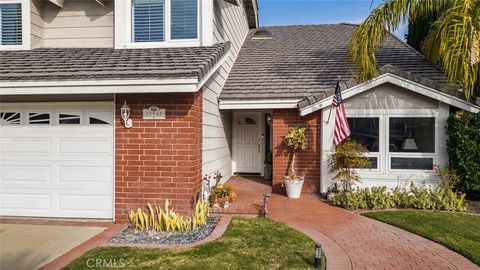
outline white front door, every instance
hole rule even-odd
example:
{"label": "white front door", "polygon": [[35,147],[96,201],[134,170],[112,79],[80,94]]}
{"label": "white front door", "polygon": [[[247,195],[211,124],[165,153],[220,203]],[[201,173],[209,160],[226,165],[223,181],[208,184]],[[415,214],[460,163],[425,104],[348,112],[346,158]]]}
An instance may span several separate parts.
{"label": "white front door", "polygon": [[77,103],[63,104],[47,103],[23,105],[0,104],[0,215],[19,216],[84,218],[113,218],[114,156],[114,128],[113,121],[114,117],[113,102],[103,103]]}
{"label": "white front door", "polygon": [[261,173],[262,165],[262,144],[261,133],[262,113],[244,113],[240,114],[235,114],[234,121],[234,161],[236,165],[235,171],[239,173]]}

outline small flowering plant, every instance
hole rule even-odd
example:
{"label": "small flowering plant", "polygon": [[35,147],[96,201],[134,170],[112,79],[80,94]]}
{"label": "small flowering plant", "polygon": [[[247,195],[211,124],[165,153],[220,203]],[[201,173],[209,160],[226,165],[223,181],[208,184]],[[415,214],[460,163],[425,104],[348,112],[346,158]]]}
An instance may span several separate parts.
{"label": "small flowering plant", "polygon": [[[228,184],[222,184],[221,181],[223,177],[220,172],[215,172],[212,177],[207,175],[203,178],[204,182],[204,198],[209,201],[212,206],[215,205],[224,206],[225,203],[234,201],[236,197],[236,194],[232,186]],[[214,182],[213,187],[210,183]]]}

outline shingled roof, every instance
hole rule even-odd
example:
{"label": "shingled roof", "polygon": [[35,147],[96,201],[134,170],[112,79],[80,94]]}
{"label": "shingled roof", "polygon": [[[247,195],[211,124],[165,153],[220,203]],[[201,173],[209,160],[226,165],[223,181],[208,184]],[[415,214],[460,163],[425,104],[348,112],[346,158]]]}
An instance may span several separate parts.
{"label": "shingled roof", "polygon": [[0,51],[0,81],[66,80],[115,79],[143,79],[196,78],[201,79],[228,51],[231,43],[227,42],[205,47],[170,48],[134,49],[90,48],[44,48],[21,51]]}
{"label": "shingled roof", "polygon": [[[324,98],[333,94],[334,87],[338,76],[351,87],[358,83],[352,70],[348,50],[349,42],[354,31],[357,26],[349,24],[328,24],[324,25],[282,26],[262,27],[274,33],[272,39],[251,39],[256,30],[252,30],[247,38],[231,71],[220,96],[220,100],[271,99],[299,99],[317,96]],[[399,75],[456,96],[456,89],[451,86],[443,72],[428,62],[421,54],[392,35],[388,35],[376,55],[381,72],[394,72]]]}

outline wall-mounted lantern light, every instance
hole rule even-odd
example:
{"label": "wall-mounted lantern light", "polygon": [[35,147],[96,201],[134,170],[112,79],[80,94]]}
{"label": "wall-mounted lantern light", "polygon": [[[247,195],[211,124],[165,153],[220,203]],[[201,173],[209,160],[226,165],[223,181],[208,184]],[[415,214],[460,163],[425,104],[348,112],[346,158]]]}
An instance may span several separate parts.
{"label": "wall-mounted lantern light", "polygon": [[272,118],[270,113],[267,113],[266,116],[266,121],[269,126],[271,126],[272,122]]}
{"label": "wall-mounted lantern light", "polygon": [[124,104],[121,108],[121,115],[124,125],[125,128],[130,128],[133,126],[132,119],[130,119],[130,116],[131,112],[130,107],[126,104],[126,100]]}

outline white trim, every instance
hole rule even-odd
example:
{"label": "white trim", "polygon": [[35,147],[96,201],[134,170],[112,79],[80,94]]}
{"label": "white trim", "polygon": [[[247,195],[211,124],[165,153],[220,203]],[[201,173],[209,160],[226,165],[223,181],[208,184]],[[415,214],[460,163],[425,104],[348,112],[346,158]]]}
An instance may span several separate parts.
{"label": "white trim", "polygon": [[20,95],[43,94],[97,94],[101,93],[105,94],[116,93],[159,93],[182,92],[196,92],[198,89],[197,84],[199,79],[193,78],[185,79],[148,80],[96,80],[84,81],[80,80],[64,81],[20,81],[0,82],[0,95]]}
{"label": "white trim", "polygon": [[214,26],[213,22],[214,20],[214,13],[213,0],[200,0],[201,5],[199,7],[199,14],[201,14],[201,17],[198,24],[203,26],[199,28],[199,35],[201,39],[202,46],[210,46],[214,44],[213,32]]}
{"label": "white trim", "polygon": [[[376,78],[345,90],[341,93],[344,100],[371,89],[385,83],[390,83],[423,95],[470,112],[476,113],[480,112],[480,106],[475,105],[468,102],[457,97],[452,96],[434,89],[398,76],[390,73],[382,74]],[[320,101],[304,108],[300,109],[300,115],[304,116],[311,113],[331,105],[331,97],[328,97]]]}
{"label": "white trim", "polygon": [[299,101],[299,99],[280,99],[274,100],[276,99],[264,100],[251,100],[219,100],[219,110],[236,109],[270,109],[293,108],[298,108],[297,104]]}
{"label": "white trim", "polygon": [[1,0],[1,4],[21,4],[22,18],[22,45],[0,45],[0,50],[31,50],[31,13],[30,0]]}
{"label": "white trim", "polygon": [[164,42],[132,42],[132,21],[131,0],[115,0],[115,49],[134,48],[147,48],[170,47],[183,47],[210,46],[203,43],[203,32],[210,30],[212,38],[211,39],[211,43],[213,43],[213,14],[206,14],[205,20],[207,20],[209,15],[212,19],[211,26],[208,25],[204,26],[208,29],[204,29],[203,22],[204,22],[203,5],[207,5],[206,10],[208,10],[208,6],[211,5],[213,13],[213,3],[209,3],[214,0],[197,0],[197,39],[171,39],[170,33],[171,23],[170,0],[164,0]]}
{"label": "white trim", "polygon": [[[50,2],[61,8],[63,8],[64,0],[47,0]],[[97,2],[99,2],[98,0]]]}

